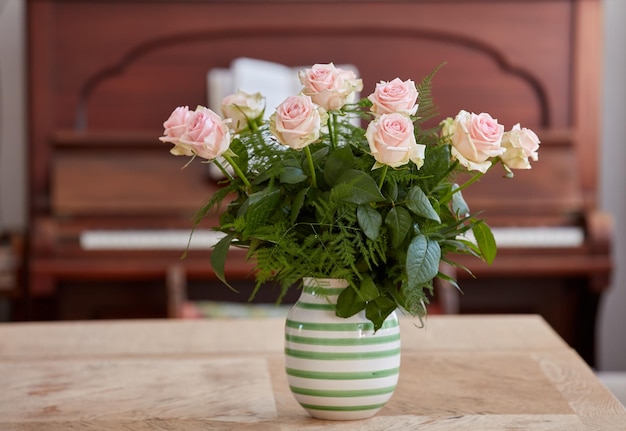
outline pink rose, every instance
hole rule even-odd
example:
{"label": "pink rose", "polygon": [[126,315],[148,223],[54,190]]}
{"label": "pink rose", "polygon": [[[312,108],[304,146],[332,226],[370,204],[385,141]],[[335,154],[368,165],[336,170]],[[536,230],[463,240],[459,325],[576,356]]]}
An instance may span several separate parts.
{"label": "pink rose", "polygon": [[361,91],[363,86],[362,80],[357,78],[354,72],[340,69],[335,67],[332,62],[328,64],[317,64],[308,69],[299,72],[299,77],[300,81],[304,87],[302,93],[311,97],[312,101],[323,108],[328,111],[341,109],[347,103],[351,102],[355,91]]}
{"label": "pink rose", "polygon": [[221,110],[223,117],[232,120],[232,126],[235,131],[240,131],[246,128],[250,122],[261,119],[263,115],[265,107],[265,99],[260,93],[250,94],[240,90],[233,94],[225,97],[221,104]]}
{"label": "pink rose", "polygon": [[299,150],[307,146],[315,141],[319,138],[322,122],[325,118],[326,113],[313,103],[310,96],[300,95],[289,97],[279,105],[274,113],[270,116],[270,131],[278,140],[282,144],[294,149]]}
{"label": "pink rose", "polygon": [[183,155],[190,156],[193,154],[190,148],[179,143],[180,136],[186,131],[186,123],[191,114],[189,110],[188,106],[181,106],[176,108],[175,108],[167,120],[163,123],[164,129],[164,136],[159,138],[163,142],[171,143],[175,145],[170,151],[173,155]]}
{"label": "pink rose", "polygon": [[534,161],[538,161],[538,152],[540,141],[536,134],[532,130],[525,128],[521,128],[520,124],[516,124],[509,132],[504,133],[502,141],[502,147],[506,150],[500,157],[505,165],[512,169],[530,169],[529,157]]}
{"label": "pink rose", "polygon": [[417,102],[418,92],[414,82],[411,80],[403,81],[398,78],[388,82],[382,81],[376,85],[375,92],[367,97],[373,104],[370,110],[378,115],[396,112],[404,113],[407,115],[415,115],[418,108]]}
{"label": "pink rose", "polygon": [[208,160],[214,160],[225,152],[230,147],[230,135],[228,127],[226,123],[221,117],[211,110],[200,105],[187,119],[185,132],[180,136],[179,143],[191,149],[194,154]]}
{"label": "pink rose", "polygon": [[417,145],[414,133],[414,124],[408,116],[398,113],[392,113],[382,115],[368,125],[366,132],[366,137],[369,144],[370,150],[377,162],[375,166],[386,165],[393,167],[398,167],[407,164],[409,160],[414,162],[419,169],[424,163],[425,145]]}
{"label": "pink rose", "polygon": [[461,110],[454,119],[448,118],[442,122],[442,134],[450,138],[452,144],[451,155],[469,170],[477,170],[484,173],[491,166],[490,158],[500,156],[505,150],[501,146],[504,129],[500,124],[487,113],[476,114]]}

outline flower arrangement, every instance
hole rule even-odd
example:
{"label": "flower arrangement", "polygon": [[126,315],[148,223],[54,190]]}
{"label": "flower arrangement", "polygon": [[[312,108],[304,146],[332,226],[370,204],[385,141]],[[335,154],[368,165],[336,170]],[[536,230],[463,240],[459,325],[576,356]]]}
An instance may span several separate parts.
{"label": "flower arrangement", "polygon": [[[420,317],[425,316],[436,276],[457,284],[439,271],[441,261],[456,266],[452,254],[470,254],[491,264],[496,254],[496,243],[488,225],[469,210],[461,192],[497,164],[501,164],[510,178],[514,169],[527,169],[536,158],[540,141],[533,131],[516,125],[508,131],[487,113],[476,114],[463,111],[431,128],[423,125],[438,114],[431,96],[432,73],[418,85],[411,80],[395,79],[377,84],[373,93],[355,102],[354,95],[362,90],[362,81],[353,72],[342,70],[331,64],[317,64],[298,73],[303,89],[280,104],[268,120],[264,120],[264,96],[239,92],[223,99],[221,116],[204,106],[192,111],[186,106],[176,108],[164,124],[165,131],[161,141],[173,144],[171,154],[198,157],[216,165],[224,173],[223,185],[196,214],[197,223],[213,210],[220,211],[219,225],[214,228],[224,234],[211,253],[211,264],[216,274],[225,284],[224,265],[231,246],[247,248],[247,257],[255,263],[256,292],[267,282],[279,283],[282,294],[301,283],[302,277],[343,278],[350,283],[338,299],[336,314],[345,318],[364,310],[377,329],[396,307]],[[456,182],[461,172],[472,174],[462,185]],[[475,236],[472,242],[464,236],[470,229]]]}

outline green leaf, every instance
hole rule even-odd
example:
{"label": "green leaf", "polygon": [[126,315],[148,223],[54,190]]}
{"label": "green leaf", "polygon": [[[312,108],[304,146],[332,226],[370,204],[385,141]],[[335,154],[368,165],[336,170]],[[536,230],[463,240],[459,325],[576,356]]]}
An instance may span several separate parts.
{"label": "green leaf", "polygon": [[224,269],[232,239],[234,238],[234,235],[227,235],[221,239],[216,244],[213,249],[210,256],[210,262],[213,269],[215,273],[219,280],[220,280],[233,291],[238,292],[226,281]]}
{"label": "green leaf", "polygon": [[[462,217],[466,216],[470,211],[469,207],[463,197],[461,191],[456,191],[452,196],[452,209],[455,214]],[[458,184],[452,184],[452,190],[455,190],[459,188]]]}
{"label": "green leaf", "polygon": [[422,234],[418,234],[412,240],[407,250],[406,267],[408,283],[410,289],[414,288],[418,285],[433,279],[438,274],[439,264],[441,257],[441,250],[437,241],[431,240]]}
{"label": "green leaf", "polygon": [[244,143],[239,139],[234,139],[231,143],[229,150],[234,154],[237,159],[236,160],[237,165],[245,172],[248,170],[248,164],[249,160],[248,149]]}
{"label": "green leaf", "polygon": [[426,151],[424,164],[420,170],[420,174],[424,176],[423,184],[424,190],[429,191],[433,190],[441,181],[447,177],[451,157],[449,145],[440,145],[438,146],[427,146]]}
{"label": "green leaf", "polygon": [[497,253],[497,246],[492,232],[489,226],[482,220],[472,226],[472,231],[476,240],[476,242],[483,258],[488,264],[492,263]]}
{"label": "green leaf", "polygon": [[266,190],[268,189],[250,195],[247,202],[247,207],[240,210],[246,222],[246,231],[249,232],[262,224],[269,219],[272,214],[277,207],[280,201],[280,190]]}
{"label": "green leaf", "polygon": [[312,153],[312,157],[314,161],[318,164],[323,161],[323,160],[327,155],[329,151],[329,147],[325,146],[321,148]]}
{"label": "green leaf", "polygon": [[381,193],[374,179],[366,173],[354,169],[350,169],[342,174],[336,184],[349,184],[352,188],[352,192],[347,196],[342,199],[345,202],[356,204],[362,204],[378,202],[385,200],[384,196]]}
{"label": "green leaf", "polygon": [[438,71],[446,63],[444,62],[438,65],[435,69],[418,84],[417,88],[420,95],[420,101],[417,116],[422,119],[425,120],[432,118],[438,115],[438,111],[431,94],[432,88],[432,81],[435,75]]}
{"label": "green leaf", "polygon": [[447,274],[440,272],[439,272],[437,276],[437,277],[453,286],[461,293],[463,293],[462,289],[459,286],[455,277],[447,275]]}
{"label": "green leaf", "polygon": [[399,247],[401,243],[405,240],[411,229],[412,223],[412,218],[407,210],[402,207],[396,206],[390,210],[385,219],[385,223],[391,230],[392,247]]}
{"label": "green leaf", "polygon": [[307,175],[300,168],[294,167],[285,166],[282,173],[281,172],[280,181],[287,184],[295,184],[303,181],[307,179]]}
{"label": "green leaf", "polygon": [[366,310],[366,316],[374,325],[374,332],[381,328],[383,324],[386,319],[397,307],[396,302],[384,296],[380,296],[372,301],[367,303]]}
{"label": "green leaf", "polygon": [[388,199],[392,201],[396,201],[398,197],[398,191],[399,193],[397,182],[392,178],[387,177],[384,183],[383,188],[383,193]]}
{"label": "green leaf", "polygon": [[365,302],[371,301],[375,299],[380,296],[378,288],[370,276],[365,275],[361,281],[359,287],[359,292],[362,300],[367,301]]}
{"label": "green leaf", "polygon": [[324,179],[329,185],[333,186],[338,184],[343,173],[353,168],[354,156],[348,147],[343,147],[333,151],[328,157],[328,158],[324,165]]}
{"label": "green leaf", "polygon": [[436,212],[427,196],[419,186],[415,186],[409,191],[406,204],[409,209],[410,210],[417,215],[440,223],[441,221],[437,212]]}
{"label": "green leaf", "polygon": [[346,318],[353,316],[365,308],[366,303],[359,295],[355,289],[351,287],[346,287],[338,297],[336,307],[336,316]]}
{"label": "green leaf", "polygon": [[375,241],[378,237],[382,223],[382,217],[380,213],[369,205],[367,204],[357,206],[357,219],[359,226],[363,231],[368,238]]}
{"label": "green leaf", "polygon": [[307,188],[301,190],[297,193],[292,202],[290,218],[290,223],[293,224],[296,220],[303,205],[307,194],[309,190],[308,186]]}

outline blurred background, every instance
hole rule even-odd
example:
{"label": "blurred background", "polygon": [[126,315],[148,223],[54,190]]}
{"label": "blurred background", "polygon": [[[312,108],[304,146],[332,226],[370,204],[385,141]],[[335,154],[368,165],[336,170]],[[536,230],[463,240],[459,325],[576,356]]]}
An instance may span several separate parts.
{"label": "blurred background", "polygon": [[[626,146],[624,142],[624,117],[626,113],[626,50],[626,28],[623,24],[626,19],[626,2],[622,0],[604,0],[604,47],[603,58],[602,149],[600,159],[600,207],[612,214],[615,222],[614,231],[615,235],[613,248],[615,267],[610,288],[603,296],[600,304],[597,341],[597,358],[596,369],[611,382],[622,381],[622,391],[626,385],[626,380],[620,372],[626,372],[626,312],[626,265],[626,226],[623,222],[626,218]],[[22,232],[26,229],[27,199],[26,158],[36,158],[38,154],[29,154],[26,143],[25,60],[25,2],[21,0],[0,0],[0,235],[0,278],[0,287],[11,283],[10,274],[3,270],[11,265],[9,251],[22,246],[14,242],[9,234]],[[9,298],[0,291],[0,321],[7,320],[11,314]]]}

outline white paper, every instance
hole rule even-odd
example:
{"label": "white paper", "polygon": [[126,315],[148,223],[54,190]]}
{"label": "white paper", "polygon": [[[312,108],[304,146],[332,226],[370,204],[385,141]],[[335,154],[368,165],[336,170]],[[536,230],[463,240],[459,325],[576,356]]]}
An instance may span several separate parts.
{"label": "white paper", "polygon": [[[208,96],[209,108],[220,114],[220,106],[223,98],[240,90],[253,94],[259,92],[266,98],[265,118],[267,119],[275,111],[276,107],[288,97],[299,94],[302,88],[298,76],[298,72],[312,66],[290,67],[276,63],[263,60],[242,57],[234,60],[229,69],[219,68],[210,70],[207,77],[208,81]],[[337,65],[337,67],[346,70],[352,70],[358,77],[358,69],[352,65]],[[355,101],[359,98],[359,94],[355,94]]]}

